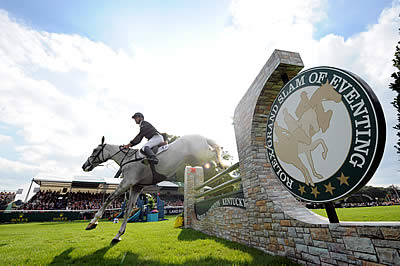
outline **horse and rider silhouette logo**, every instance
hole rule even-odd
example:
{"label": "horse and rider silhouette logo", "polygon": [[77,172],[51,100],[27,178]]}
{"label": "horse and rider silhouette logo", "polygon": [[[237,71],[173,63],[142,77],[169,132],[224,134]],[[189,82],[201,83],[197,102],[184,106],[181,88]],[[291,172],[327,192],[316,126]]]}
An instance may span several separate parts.
{"label": "horse and rider silhouette logo", "polygon": [[377,167],[382,156],[385,140],[385,124],[382,109],[374,94],[367,84],[358,77],[346,71],[329,67],[318,67],[303,72],[296,76],[281,89],[271,107],[266,130],[267,154],[274,173],[289,191],[296,196],[308,201],[321,202],[336,200],[356,191],[364,185],[371,178]]}

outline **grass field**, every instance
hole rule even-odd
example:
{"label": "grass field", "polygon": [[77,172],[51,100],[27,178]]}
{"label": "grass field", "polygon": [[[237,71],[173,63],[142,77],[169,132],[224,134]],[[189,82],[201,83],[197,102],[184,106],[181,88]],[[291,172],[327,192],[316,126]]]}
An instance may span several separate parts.
{"label": "grass field", "polygon": [[[388,206],[366,207],[344,208],[337,208],[336,212],[340,221],[395,221],[400,222],[400,205],[393,206]],[[313,209],[312,211],[320,215],[327,217],[325,209]]]}
{"label": "grass field", "polygon": [[164,221],[147,223],[128,223],[126,234],[122,236],[122,241],[113,247],[109,243],[120,227],[120,223],[115,224],[108,221],[102,221],[95,230],[88,231],[84,230],[88,221],[32,223],[16,224],[0,224],[0,265],[77,264],[103,265],[107,264],[118,265],[286,265],[295,265],[290,261],[281,257],[270,256],[258,250],[242,245],[206,235],[190,229],[173,229],[174,217]]}

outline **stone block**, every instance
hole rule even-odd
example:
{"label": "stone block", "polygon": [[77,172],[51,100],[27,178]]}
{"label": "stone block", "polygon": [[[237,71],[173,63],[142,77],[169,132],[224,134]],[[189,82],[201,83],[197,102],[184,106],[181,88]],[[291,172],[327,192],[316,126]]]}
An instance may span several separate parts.
{"label": "stone block", "polygon": [[308,253],[308,246],[303,244],[297,244],[295,245],[296,247],[296,251],[300,253]]}
{"label": "stone block", "polygon": [[294,257],[295,255],[295,249],[292,247],[285,246],[284,248],[285,252],[285,256],[287,256]]}
{"label": "stone block", "polygon": [[321,262],[319,256],[316,256],[305,253],[303,253],[302,256],[303,259],[314,264],[321,264]]}
{"label": "stone block", "polygon": [[357,228],[355,227],[346,227],[346,230],[344,235],[347,236],[351,236],[356,237],[358,236],[357,232]]}
{"label": "stone block", "polygon": [[321,257],[330,258],[329,252],[328,249],[321,248],[309,246],[308,249],[310,254],[313,255],[319,256]]}
{"label": "stone block", "polygon": [[385,266],[384,264],[378,263],[367,261],[361,260],[362,266]]}
{"label": "stone block", "polygon": [[305,242],[303,238],[296,238],[298,237],[294,238],[294,243],[297,244],[305,244]]}
{"label": "stone block", "polygon": [[371,239],[367,238],[355,237],[343,237],[344,243],[347,249],[354,251],[361,252],[369,253],[371,254],[375,254],[375,250],[373,245]]}
{"label": "stone block", "polygon": [[388,240],[373,239],[372,241],[375,246],[380,247],[391,248],[400,249],[400,241]]}
{"label": "stone block", "polygon": [[322,257],[320,258],[321,260],[321,265],[337,265],[337,264],[336,260],[335,260],[331,258],[326,258]]}
{"label": "stone block", "polygon": [[345,245],[340,243],[327,243],[328,249],[330,251],[338,253],[345,253],[346,249]]}
{"label": "stone block", "polygon": [[375,262],[377,262],[378,261],[376,255],[374,254],[362,253],[358,252],[354,252],[354,256],[359,259]]}
{"label": "stone block", "polygon": [[322,248],[326,248],[328,247],[327,242],[323,241],[314,240],[313,243],[314,246]]}
{"label": "stone block", "polygon": [[399,253],[396,249],[388,248],[381,248],[377,247],[376,250],[379,260],[379,262],[384,263],[385,263],[392,265],[400,265],[400,258]]}
{"label": "stone block", "polygon": [[358,227],[357,230],[358,234],[360,237],[375,238],[381,239],[382,238],[382,234],[378,227]]}
{"label": "stone block", "polygon": [[310,234],[304,234],[303,237],[305,244],[309,245],[313,245],[313,241]]}
{"label": "stone block", "polygon": [[347,255],[342,253],[330,252],[330,256],[331,258],[336,260],[338,261],[347,262],[348,260]]}
{"label": "stone block", "polygon": [[289,227],[287,228],[288,230],[288,236],[293,237],[297,237],[296,231],[294,227]]}
{"label": "stone block", "polygon": [[280,222],[281,226],[291,226],[290,220],[281,220]]}
{"label": "stone block", "polygon": [[[266,200],[258,200],[260,201],[256,201],[256,206],[265,206],[266,204]],[[254,187],[253,191],[255,189]]]}
{"label": "stone block", "polygon": [[271,230],[272,228],[272,224],[270,223],[264,223],[264,228],[268,230]]}
{"label": "stone block", "polygon": [[329,229],[325,228],[310,228],[310,230],[311,236],[313,240],[318,240],[327,241],[331,242],[332,240],[331,233],[330,235]]}
{"label": "stone block", "polygon": [[272,213],[272,219],[279,220],[284,220],[285,218],[283,213]]}
{"label": "stone block", "polygon": [[385,239],[394,240],[400,240],[400,228],[391,228],[381,227],[381,230]]}

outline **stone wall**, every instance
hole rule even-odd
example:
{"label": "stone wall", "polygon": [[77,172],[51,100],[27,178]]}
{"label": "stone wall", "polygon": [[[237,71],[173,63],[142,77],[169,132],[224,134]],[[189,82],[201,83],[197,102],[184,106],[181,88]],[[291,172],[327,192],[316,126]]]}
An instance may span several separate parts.
{"label": "stone wall", "polygon": [[[265,138],[265,132],[267,117],[271,104],[285,81],[295,76],[304,66],[298,53],[275,50],[236,108],[234,116],[234,123],[244,195],[247,201],[247,209],[243,210],[235,208],[218,208],[209,213],[207,217],[201,221],[197,220],[194,214],[194,194],[192,181],[185,180],[185,225],[200,231],[263,250],[267,253],[285,256],[301,264],[322,265],[373,265],[377,264],[392,265],[400,265],[400,223],[355,223],[341,222],[337,224],[330,224],[328,220],[311,212],[301,204],[282,186],[273,173],[266,157]],[[187,179],[195,180],[194,175]]]}

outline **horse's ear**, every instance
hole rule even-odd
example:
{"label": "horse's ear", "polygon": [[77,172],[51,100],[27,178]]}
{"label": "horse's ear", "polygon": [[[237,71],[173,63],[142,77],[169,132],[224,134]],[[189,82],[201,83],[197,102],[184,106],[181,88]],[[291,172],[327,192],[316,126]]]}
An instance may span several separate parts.
{"label": "horse's ear", "polygon": [[105,137],[103,135],[101,142],[102,146],[103,145],[105,141]]}

